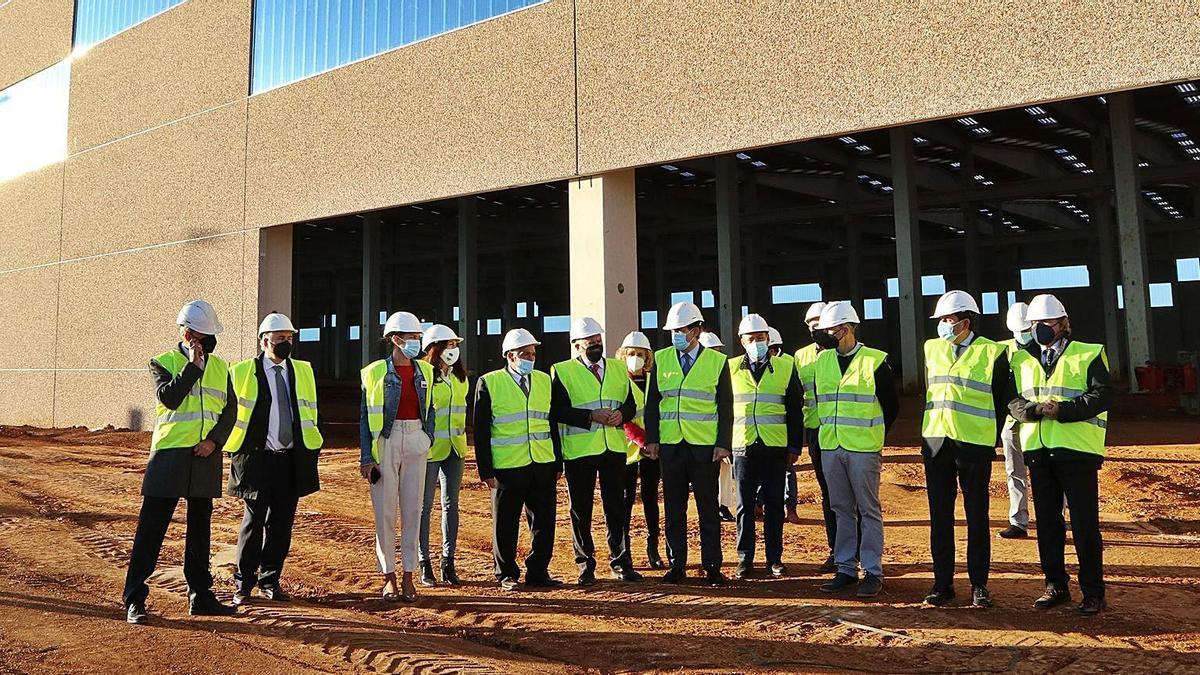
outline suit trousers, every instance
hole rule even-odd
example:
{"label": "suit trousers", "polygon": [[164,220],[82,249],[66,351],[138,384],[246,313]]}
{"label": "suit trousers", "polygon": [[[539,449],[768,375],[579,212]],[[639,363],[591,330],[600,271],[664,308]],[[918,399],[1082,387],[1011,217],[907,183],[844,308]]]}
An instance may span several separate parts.
{"label": "suit trousers", "polygon": [[548,577],[548,567],[553,551],[557,494],[557,465],[550,463],[541,464],[535,463],[525,467],[495,470],[496,487],[492,492],[494,573],[499,580],[508,577],[516,580],[520,578],[520,570],[516,561],[521,514],[523,509],[532,539],[530,552],[525,559],[527,580],[540,580]]}
{"label": "suit trousers", "polygon": [[955,504],[959,488],[962,492],[967,525],[967,561],[968,575],[972,586],[987,586],[989,573],[991,546],[988,491],[992,467],[992,461],[968,461],[958,456],[953,447],[946,443],[934,457],[923,456],[930,516],[930,546],[934,570],[934,589],[947,590],[952,588],[955,568]]}
{"label": "suit trousers", "polygon": [[624,482],[627,456],[623,448],[621,452],[606,451],[598,455],[565,460],[564,468],[569,498],[569,508],[575,561],[581,572],[588,571],[594,572],[596,566],[595,549],[592,533],[592,519],[597,479],[599,479],[601,499],[605,522],[610,568],[617,569],[625,566],[627,553],[625,531],[628,515],[625,499]]}
{"label": "suit trousers", "polygon": [[706,570],[718,571],[722,563],[721,524],[719,515],[718,488],[720,463],[712,461],[713,447],[682,444],[662,444],[660,456],[665,518],[664,526],[668,561],[673,570],[686,568],[688,558],[687,535],[687,505],[689,493],[693,495],[698,514],[701,545],[701,563]]}
{"label": "suit trousers", "polygon": [[[123,593],[123,603],[144,602],[150,591],[146,583],[156,568],[164,538],[180,498],[144,496],[139,516]],[[211,591],[213,580],[210,569],[211,522],[213,499],[205,497],[187,498],[187,524],[183,569],[190,597]]]}
{"label": "suit trousers", "polygon": [[261,450],[266,486],[258,491],[258,498],[244,500],[244,512],[237,543],[237,570],[234,575],[235,582],[243,593],[249,593],[254,586],[278,585],[283,566],[290,549],[294,522],[298,501],[294,489],[292,457],[288,454]]}
{"label": "suit trousers", "polygon": [[733,460],[733,470],[738,489],[739,497],[736,514],[738,562],[753,563],[755,555],[756,524],[754,507],[758,494],[762,496],[764,508],[763,523],[763,536],[766,562],[771,563],[782,562],[784,507],[784,487],[789,467],[788,460],[789,450],[785,447],[767,447],[759,442],[742,451],[736,451]]}
{"label": "suit trousers", "polygon": [[1048,588],[1068,589],[1069,578],[1065,566],[1066,528],[1062,510],[1064,495],[1069,505],[1072,536],[1079,564],[1079,585],[1084,596],[1102,598],[1106,595],[1103,574],[1103,542],[1099,524],[1098,491],[1098,465],[1085,462],[1055,462],[1043,460],[1029,465],[1037,523],[1037,540],[1040,560]]}

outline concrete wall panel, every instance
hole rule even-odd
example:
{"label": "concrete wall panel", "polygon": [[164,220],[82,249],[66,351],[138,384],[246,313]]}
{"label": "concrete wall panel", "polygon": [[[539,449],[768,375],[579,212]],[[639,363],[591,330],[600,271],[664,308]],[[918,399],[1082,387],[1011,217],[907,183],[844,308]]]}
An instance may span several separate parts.
{"label": "concrete wall panel", "polygon": [[0,0],[0,90],[52,65],[67,57],[72,46],[74,0]]}
{"label": "concrete wall panel", "polygon": [[4,392],[0,409],[0,425],[28,425],[48,427],[53,426],[54,384],[55,373],[51,370],[19,371],[7,371],[0,368],[0,392]]}
{"label": "concrete wall panel", "polygon": [[58,260],[61,229],[63,165],[59,163],[0,183],[0,243],[0,272],[51,262]]}
{"label": "concrete wall panel", "polygon": [[57,269],[52,266],[0,273],[0,368],[44,368],[53,366],[55,333],[55,313],[57,286]]}
{"label": "concrete wall panel", "polygon": [[58,371],[57,378],[55,408],[55,427],[84,426],[95,428],[108,424],[138,430],[152,430],[154,426],[154,392],[148,370],[141,369],[128,371]]}

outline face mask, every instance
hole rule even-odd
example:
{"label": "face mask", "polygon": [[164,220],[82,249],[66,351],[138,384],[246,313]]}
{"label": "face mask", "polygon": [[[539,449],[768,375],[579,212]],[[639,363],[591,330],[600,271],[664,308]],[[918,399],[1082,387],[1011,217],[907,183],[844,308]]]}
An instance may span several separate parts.
{"label": "face mask", "polygon": [[938,322],[937,331],[940,338],[949,341],[954,341],[957,336],[956,328],[962,323],[960,322],[952,323]]}
{"label": "face mask", "polygon": [[598,363],[603,357],[603,346],[599,344],[588,346],[585,351],[586,358],[592,363]]}
{"label": "face mask", "polygon": [[1037,343],[1044,347],[1050,346],[1056,340],[1057,336],[1055,329],[1049,325],[1043,324],[1038,324],[1033,327],[1032,334]]}
{"label": "face mask", "polygon": [[272,348],[272,352],[277,358],[286,359],[290,356],[292,348],[292,343],[288,341],[285,341],[273,344]]}
{"label": "face mask", "polygon": [[686,351],[689,345],[689,340],[686,333],[678,332],[672,332],[672,344],[675,349],[679,351]]}
{"label": "face mask", "polygon": [[626,357],[627,368],[630,373],[636,373],[641,371],[645,365],[645,360],[643,357],[635,355],[631,355]]}
{"label": "face mask", "polygon": [[448,366],[452,366],[458,361],[460,353],[460,348],[456,347],[446,349],[442,352],[441,357],[442,361]]}
{"label": "face mask", "polygon": [[745,346],[745,350],[751,361],[761,361],[767,353],[769,348],[768,344],[765,342],[757,341]]}
{"label": "face mask", "polygon": [[533,372],[535,363],[533,360],[526,360],[522,358],[517,358],[514,370],[521,375],[526,376]]}
{"label": "face mask", "polygon": [[206,336],[199,341],[204,351],[205,354],[210,354],[214,353],[217,345],[217,338],[214,336]]}
{"label": "face mask", "polygon": [[416,357],[420,351],[420,340],[412,339],[405,340],[400,352],[406,357],[410,359]]}
{"label": "face mask", "polygon": [[1016,342],[1021,345],[1028,345],[1033,339],[1032,331],[1026,330],[1027,331],[1015,332],[1013,334]]}
{"label": "face mask", "polygon": [[822,330],[813,331],[813,339],[819,348],[824,349],[833,349],[837,347],[839,343],[839,339]]}

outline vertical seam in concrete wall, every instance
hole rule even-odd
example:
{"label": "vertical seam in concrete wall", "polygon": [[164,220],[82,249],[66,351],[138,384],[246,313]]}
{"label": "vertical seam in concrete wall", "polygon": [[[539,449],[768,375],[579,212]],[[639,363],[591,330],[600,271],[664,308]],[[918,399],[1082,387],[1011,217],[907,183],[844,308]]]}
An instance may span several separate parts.
{"label": "vertical seam in concrete wall", "polygon": [[572,41],[573,63],[574,99],[575,153],[575,175],[579,175],[581,163],[580,156],[579,106],[579,72],[578,49],[578,33],[577,0],[572,0],[573,43]]}
{"label": "vertical seam in concrete wall", "polygon": [[[241,329],[245,331],[246,309],[246,285],[247,269],[246,252],[248,232],[247,211],[248,189],[248,158],[249,136],[249,102],[248,97],[245,101],[246,107],[245,111],[243,159],[243,224],[241,229],[242,233],[242,259],[241,282]],[[253,42],[253,32],[251,32],[251,39]],[[246,349],[243,344],[242,349]]]}
{"label": "vertical seam in concrete wall", "polygon": [[60,187],[59,237],[55,277],[56,281],[55,294],[55,329],[53,339],[54,343],[52,357],[52,396],[51,427],[57,427],[57,379],[58,375],[57,360],[57,353],[59,337],[61,333],[60,325],[62,259],[65,212],[65,197],[68,159],[63,159],[62,164],[62,175]]}

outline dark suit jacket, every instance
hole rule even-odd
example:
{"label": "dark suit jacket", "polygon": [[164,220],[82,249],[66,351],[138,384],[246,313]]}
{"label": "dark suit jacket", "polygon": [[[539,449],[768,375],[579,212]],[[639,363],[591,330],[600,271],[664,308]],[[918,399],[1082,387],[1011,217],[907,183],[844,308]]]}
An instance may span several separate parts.
{"label": "dark suit jacket", "polygon": [[[239,451],[231,455],[231,469],[226,492],[231,496],[254,500],[264,487],[275,484],[273,477],[266,475],[264,457],[269,418],[272,408],[272,397],[261,356],[254,358],[258,393],[248,425],[246,437]],[[318,462],[320,448],[307,448],[304,444],[295,389],[295,375],[291,359],[287,359],[286,364],[292,413],[294,448],[288,452],[292,468],[292,485],[296,496],[304,496],[319,490]]]}

